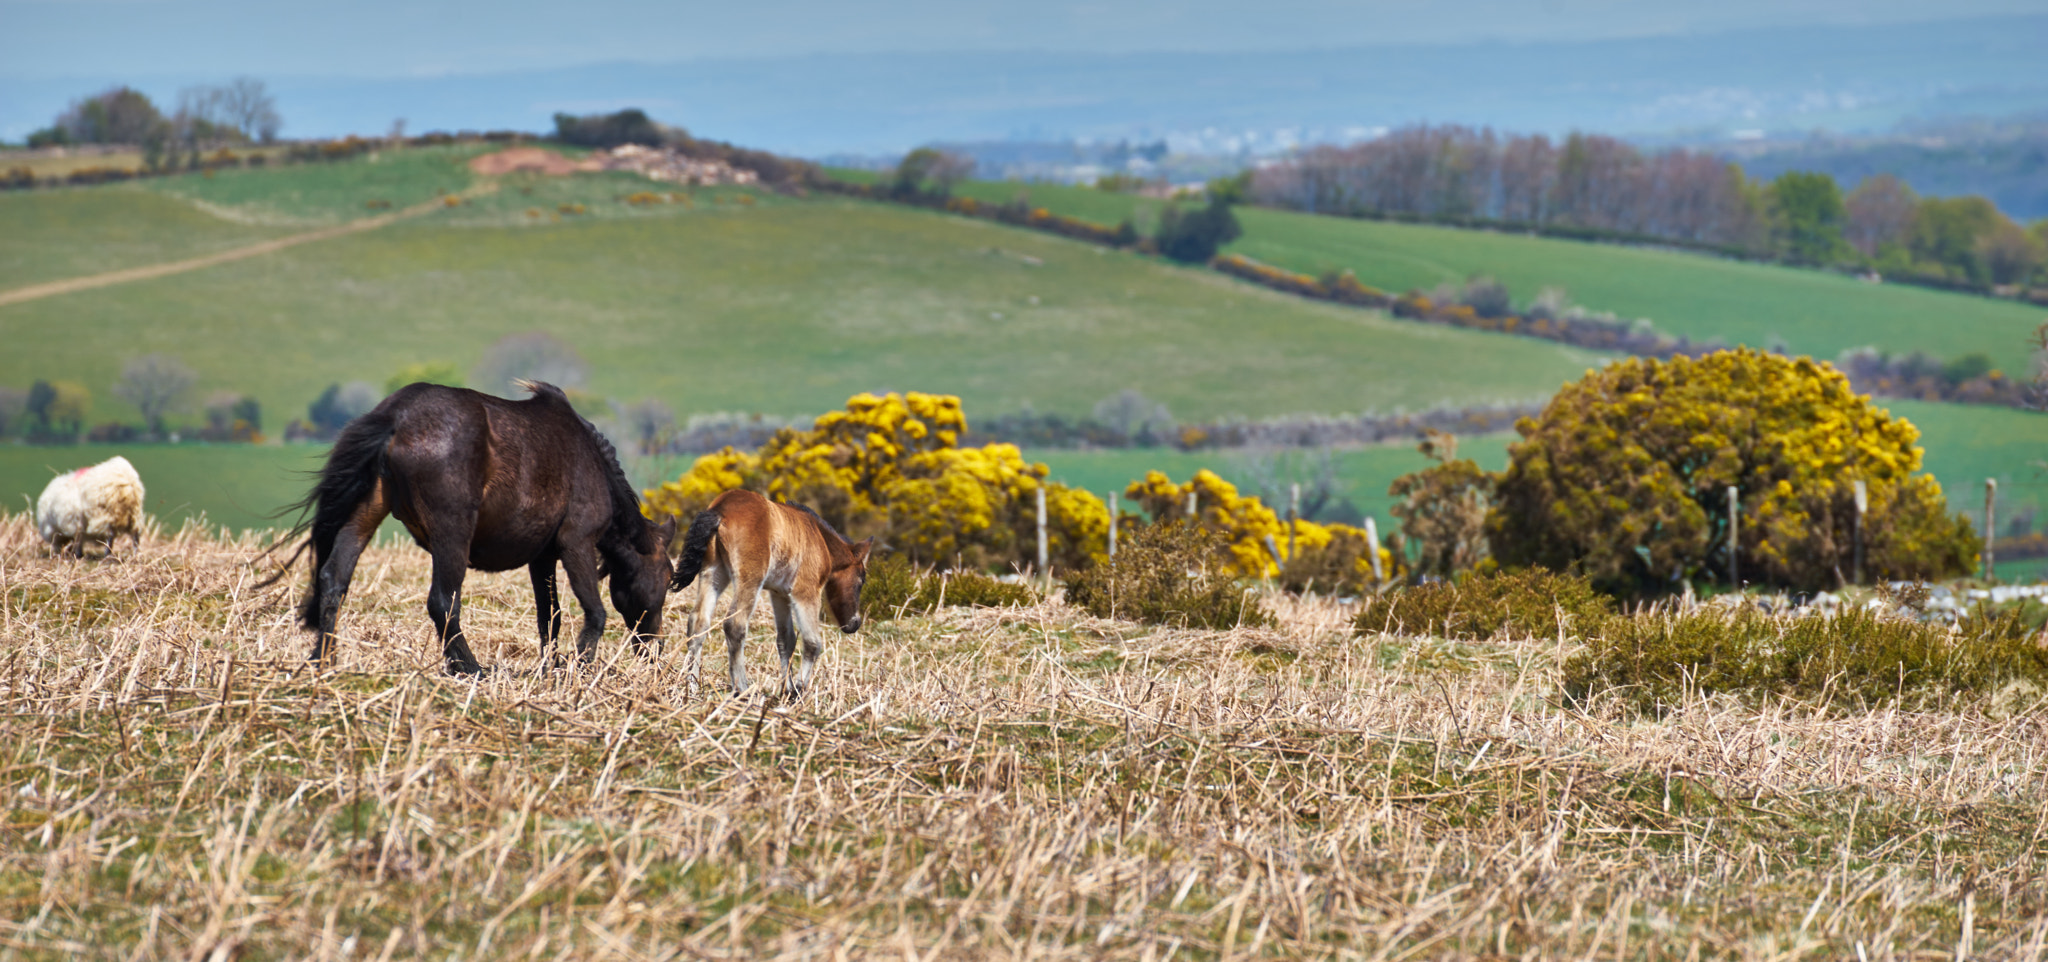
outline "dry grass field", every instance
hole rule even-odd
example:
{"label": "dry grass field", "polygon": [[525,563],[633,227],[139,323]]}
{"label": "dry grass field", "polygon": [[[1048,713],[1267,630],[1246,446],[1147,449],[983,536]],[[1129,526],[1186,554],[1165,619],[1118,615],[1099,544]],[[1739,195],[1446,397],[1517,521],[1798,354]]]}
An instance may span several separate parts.
{"label": "dry grass field", "polygon": [[[1274,601],[1279,630],[1184,631],[1093,619],[1061,603],[886,621],[831,640],[816,690],[794,706],[688,686],[677,645],[660,661],[637,660],[609,633],[595,667],[541,672],[525,577],[471,575],[464,616],[481,659],[497,668],[479,683],[441,677],[423,611],[427,558],[413,547],[372,549],[344,613],[340,663],[314,672],[289,608],[301,581],[258,590],[257,543],[158,533],[120,564],[47,559],[21,516],[0,521],[0,955],[122,958],[1164,958],[2037,959],[2048,942],[2048,721],[2010,696],[1927,714],[1697,701],[1656,720],[1560,704],[1557,665],[1577,645],[1570,636],[1477,643],[1351,634],[1341,605]],[[774,678],[771,637],[758,625],[749,652],[756,679]]]}

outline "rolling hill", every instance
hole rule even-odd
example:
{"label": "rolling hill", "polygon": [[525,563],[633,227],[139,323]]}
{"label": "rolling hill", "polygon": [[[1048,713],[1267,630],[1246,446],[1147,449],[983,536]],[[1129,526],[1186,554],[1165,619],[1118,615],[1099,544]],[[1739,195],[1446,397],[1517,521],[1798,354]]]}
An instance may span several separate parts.
{"label": "rolling hill", "polygon": [[[1397,321],[1376,313],[1294,299],[1209,272],[941,213],[827,197],[794,198],[731,187],[645,194],[653,184],[624,174],[478,179],[464,166],[475,148],[412,150],[335,164],[243,170],[0,198],[0,290],[210,253],[287,236],[451,194],[468,200],[380,228],[188,273],[0,306],[0,386],[24,387],[36,377],[79,380],[96,394],[92,421],[139,419],[109,388],[127,358],[155,351],[179,356],[201,376],[196,395],[225,388],[258,396],[273,434],[332,381],[382,381],[405,364],[445,361],[467,370],[504,334],[545,329],[575,346],[589,363],[589,391],[620,403],[658,397],[682,414],[730,409],[792,416],[832,409],[858,390],[927,390],[961,394],[971,419],[1024,408],[1080,415],[1113,392],[1134,386],[1186,418],[1349,412],[1539,399],[1603,358],[1543,342]],[[1297,269],[1350,266],[1369,282],[1394,288],[1491,271],[1526,297],[1536,284],[1564,282],[1583,303],[1648,314],[1667,330],[1736,340],[1766,330],[1825,355],[1854,343],[2022,358],[2000,340],[2038,322],[2012,305],[1678,254],[1248,210],[1240,251]],[[124,446],[151,480],[151,509],[173,519],[204,510],[215,522],[246,528],[300,494],[318,447],[185,446]],[[1963,506],[1986,475],[2005,480],[2006,515],[2048,502],[2031,464],[2048,444],[2048,418],[2005,410],[1886,402],[1924,427],[1929,466]],[[1156,466],[1180,477],[1207,465],[1242,483],[1267,470],[1231,453],[1033,452],[1071,482],[1107,491]],[[1338,453],[1340,485],[1357,506],[1384,517],[1386,483],[1421,460],[1401,445]],[[0,446],[0,497],[16,507],[58,469],[110,452]],[[1156,200],[1032,186],[1034,200],[1075,215],[1109,222]],[[1475,439],[1466,450],[1490,462],[1504,458],[1504,439]],[[1004,201],[1018,184],[972,184],[974,193]],[[677,469],[673,462],[633,465],[644,482]],[[1908,323],[1925,309],[1943,313],[1942,324]]]}
{"label": "rolling hill", "polygon": [[[1257,208],[1238,208],[1244,235],[1225,250],[1311,275],[1349,268],[1365,283],[1396,293],[1489,273],[1503,281],[1522,304],[1546,287],[1562,287],[1572,301],[1595,311],[1612,311],[1624,318],[1647,318],[1666,333],[1761,347],[1782,344],[1788,351],[1832,360],[1845,349],[1868,345],[1893,353],[1924,351],[1946,359],[1981,351],[2007,373],[2029,371],[2027,336],[2048,316],[2040,307],[1912,287],[1876,284],[1825,272],[1727,260],[1678,251],[1588,243],[1515,234],[1320,216]],[[1023,191],[1035,205],[1103,224],[1131,217],[1143,227],[1155,220],[1162,201],[1057,185],[972,182],[955,191],[990,202],[1007,202]]]}

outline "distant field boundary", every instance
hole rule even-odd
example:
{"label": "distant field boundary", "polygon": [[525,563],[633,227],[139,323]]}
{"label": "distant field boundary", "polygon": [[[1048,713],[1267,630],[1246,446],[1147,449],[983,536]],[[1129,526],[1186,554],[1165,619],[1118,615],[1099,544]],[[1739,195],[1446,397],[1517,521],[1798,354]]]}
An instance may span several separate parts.
{"label": "distant field boundary", "polygon": [[[299,245],[377,229],[397,221],[423,215],[448,206],[448,198],[439,198],[401,210],[360,219],[340,225],[274,239],[200,257],[118,270],[32,285],[0,292],[0,307],[83,291],[184,273],[269,254]],[[480,191],[474,189],[458,196],[472,195]]]}
{"label": "distant field boundary", "polygon": [[[1589,349],[1650,357],[1695,356],[1727,348],[1718,338],[1701,341],[1667,335],[1624,321],[1581,316],[1485,316],[1462,304],[1439,304],[1417,292],[1396,296],[1363,284],[1349,271],[1317,277],[1275,267],[1235,253],[1217,255],[1204,265],[1212,271],[1295,297],[1382,311],[1397,319],[1536,339]],[[1001,205],[925,192],[904,196],[852,181],[828,179],[822,189],[846,196],[942,212],[1024,228],[1110,248],[1156,253],[1149,239],[1138,236],[1128,220],[1114,228],[1021,203]],[[1884,397],[2029,409],[2042,406],[2044,387],[1994,372],[1954,385],[1930,378],[1855,384],[1856,389]]]}

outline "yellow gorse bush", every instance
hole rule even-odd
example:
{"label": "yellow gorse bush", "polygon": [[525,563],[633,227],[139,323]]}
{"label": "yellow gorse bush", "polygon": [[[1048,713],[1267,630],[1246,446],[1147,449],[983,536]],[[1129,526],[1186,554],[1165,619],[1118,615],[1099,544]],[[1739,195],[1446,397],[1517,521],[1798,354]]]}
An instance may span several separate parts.
{"label": "yellow gorse bush", "polygon": [[1727,571],[1726,488],[1739,490],[1739,565],[1745,581],[1809,590],[1837,587],[1850,569],[1853,480],[1867,483],[1870,509],[1865,525],[1867,571],[1883,579],[1929,579],[1967,573],[1979,548],[1966,520],[1948,513],[1937,482],[1921,473],[1917,429],[1853,392],[1845,376],[1828,364],[1742,349],[1689,358],[1623,360],[1565,386],[1537,420],[1523,420],[1486,527],[1501,562],[1580,571],[1610,591],[1651,593]]}
{"label": "yellow gorse bush", "polygon": [[784,501],[807,504],[851,537],[874,535],[918,563],[978,567],[1035,563],[1035,498],[1041,485],[1047,494],[1049,556],[1056,567],[1085,567],[1106,549],[1108,510],[1095,495],[1046,480],[1047,466],[1025,461],[1016,445],[958,446],[967,424],[957,397],[913,392],[880,396],[864,393],[849,399],[845,409],[820,416],[809,431],[782,430],[757,452],[727,449],[700,457],[682,477],[645,492],[643,509],[650,518],[669,514],[688,520],[726,489],[747,488]]}
{"label": "yellow gorse bush", "polygon": [[[1239,576],[1263,578],[1279,576],[1288,548],[1288,523],[1255,496],[1240,495],[1236,487],[1207,469],[1200,470],[1185,484],[1176,484],[1162,472],[1152,471],[1126,489],[1125,496],[1138,504],[1157,521],[1186,516],[1189,493],[1195,495],[1197,523],[1222,533],[1227,538],[1225,563]],[[1304,558],[1346,540],[1357,549],[1352,569],[1339,579],[1341,585],[1364,585],[1372,583],[1371,559],[1362,549],[1368,538],[1364,529],[1342,524],[1320,524],[1304,520],[1293,521],[1294,551]],[[1396,556],[1384,546],[1378,546],[1384,578],[1396,578]],[[1266,542],[1269,537],[1282,557],[1276,559]]]}

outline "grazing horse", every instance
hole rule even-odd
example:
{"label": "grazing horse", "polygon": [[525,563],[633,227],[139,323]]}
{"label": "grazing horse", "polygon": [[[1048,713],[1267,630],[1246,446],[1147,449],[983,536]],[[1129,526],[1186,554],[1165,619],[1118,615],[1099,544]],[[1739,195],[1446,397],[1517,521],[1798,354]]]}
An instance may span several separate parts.
{"label": "grazing horse", "polygon": [[460,627],[460,595],[466,570],[501,571],[527,566],[534,591],[544,660],[561,628],[561,605],[555,579],[558,561],[585,615],[576,650],[589,663],[606,620],[597,582],[609,576],[611,600],[623,618],[633,647],[641,654],[661,630],[662,610],[673,572],[667,553],[676,528],[673,518],[658,527],[644,518],[611,446],[553,384],[525,382],[531,398],[515,402],[465,389],[418,383],[403,388],[342,429],[311,494],[295,508],[313,513],[289,537],[310,531],[314,573],[301,613],[303,625],[318,632],[311,659],[323,663],[331,652],[337,616],[359,557],[386,515],[396,516],[434,560],[427,610],[442,643],[447,672],[473,675],[481,670]]}
{"label": "grazing horse", "polygon": [[[860,596],[874,539],[851,543],[808,507],[774,502],[752,491],[732,490],[719,495],[689,527],[674,578],[675,588],[686,587],[704,571],[699,606],[691,618],[688,656],[691,681],[695,683],[700,646],[720,596],[731,589],[734,598],[724,623],[731,681],[735,695],[745,691],[749,684],[741,656],[748,623],[762,587],[768,590],[775,615],[777,644],[789,699],[804,692],[823,647],[817,626],[821,600],[844,633],[852,634],[861,627]],[[800,670],[791,678],[790,662],[799,636],[804,646]]]}

